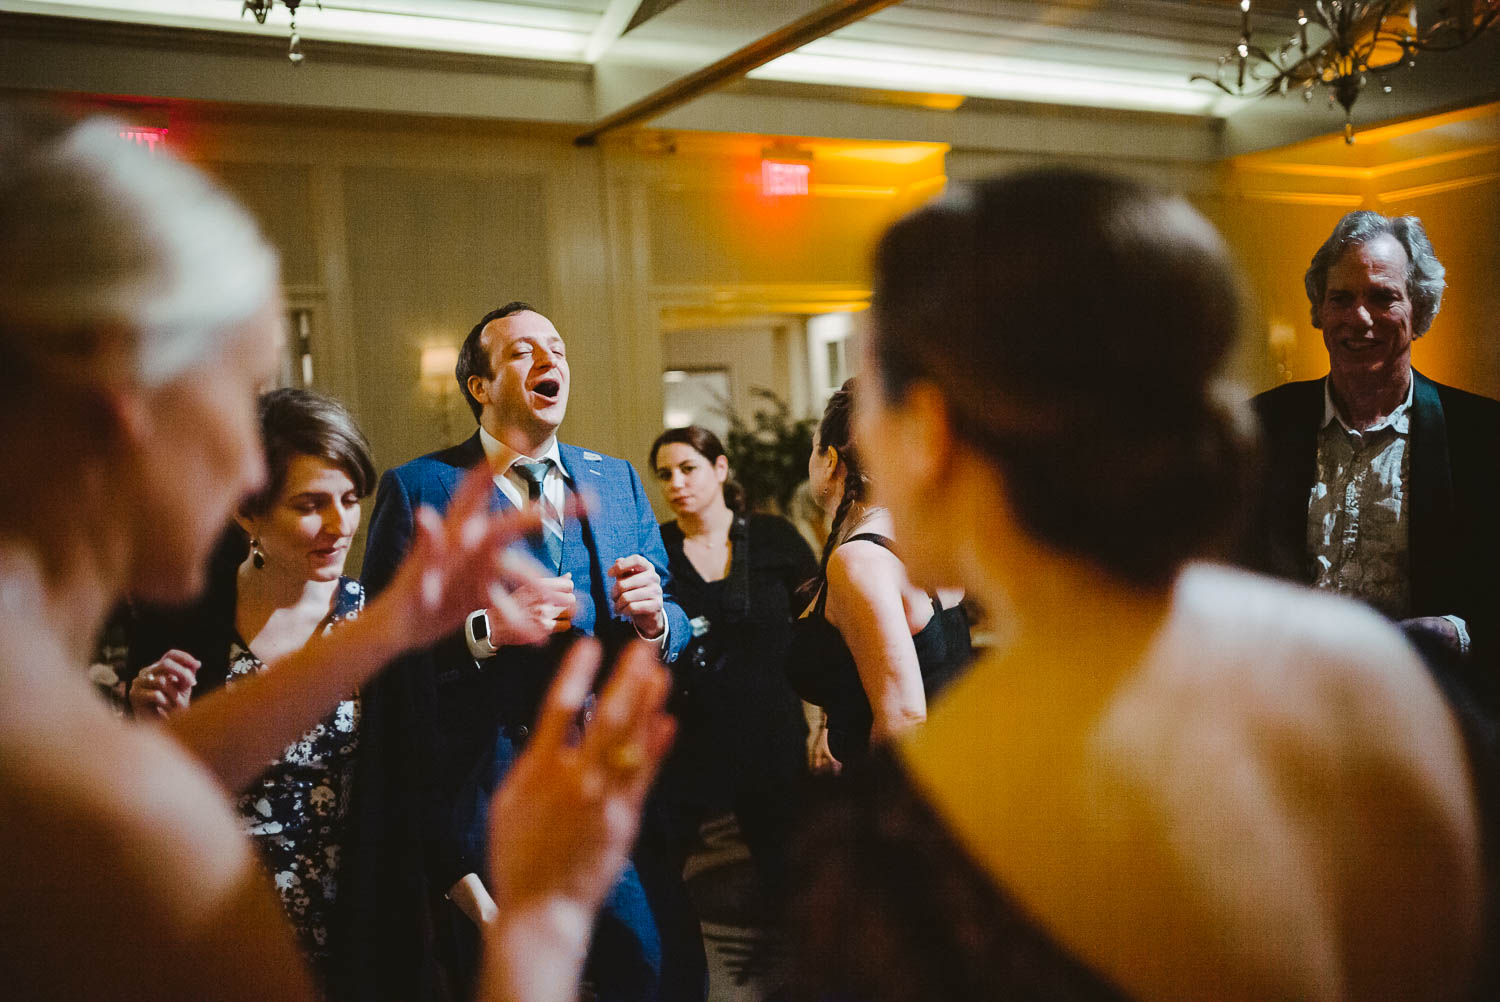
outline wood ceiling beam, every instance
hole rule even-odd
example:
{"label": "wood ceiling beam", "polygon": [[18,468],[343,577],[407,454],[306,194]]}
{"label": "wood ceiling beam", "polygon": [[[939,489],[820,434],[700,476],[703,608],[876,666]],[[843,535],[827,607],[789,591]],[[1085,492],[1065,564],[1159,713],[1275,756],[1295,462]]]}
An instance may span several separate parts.
{"label": "wood ceiling beam", "polygon": [[737,5],[734,16],[726,19],[724,0],[681,0],[619,39],[594,63],[597,119],[574,140],[579,145],[593,145],[604,133],[644,123],[780,56],[899,1],[895,0],[761,0]]}

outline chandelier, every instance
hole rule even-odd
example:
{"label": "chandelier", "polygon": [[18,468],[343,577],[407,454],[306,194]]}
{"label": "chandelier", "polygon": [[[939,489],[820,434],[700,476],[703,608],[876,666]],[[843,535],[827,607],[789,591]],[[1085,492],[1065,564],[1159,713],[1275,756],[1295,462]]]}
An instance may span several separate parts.
{"label": "chandelier", "polygon": [[[301,48],[301,42],[296,25],[296,15],[303,0],[280,0],[281,4],[288,10],[291,17],[288,58],[293,65],[300,65],[304,58]],[[240,15],[242,19],[246,12],[251,13],[259,24],[265,24],[268,15],[278,0],[244,0]],[[320,0],[314,0],[319,9],[322,9]]]}
{"label": "chandelier", "polygon": [[1315,48],[1309,43],[1309,18],[1304,10],[1298,10],[1297,32],[1271,52],[1251,42],[1250,0],[1240,0],[1241,22],[1238,42],[1220,58],[1215,76],[1195,75],[1190,80],[1210,82],[1233,97],[1260,97],[1300,88],[1304,100],[1311,100],[1315,86],[1329,87],[1329,100],[1342,106],[1345,112],[1345,143],[1354,143],[1352,108],[1371,75],[1377,77],[1384,93],[1392,90],[1385,74],[1402,66],[1413,67],[1418,52],[1454,50],[1475,40],[1488,29],[1500,23],[1500,0],[1448,0],[1437,5],[1437,20],[1429,25],[1419,25],[1415,0],[1381,0],[1367,3],[1356,0],[1315,0],[1316,22],[1328,38]]}

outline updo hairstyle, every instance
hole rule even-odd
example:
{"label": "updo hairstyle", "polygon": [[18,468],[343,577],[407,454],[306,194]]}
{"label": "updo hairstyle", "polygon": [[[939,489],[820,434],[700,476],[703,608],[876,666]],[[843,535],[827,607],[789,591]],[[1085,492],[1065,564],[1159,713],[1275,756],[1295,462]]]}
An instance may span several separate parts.
{"label": "updo hairstyle", "polygon": [[101,117],[75,123],[50,114],[0,106],[0,307],[0,394],[12,401],[19,395],[126,378],[151,387],[169,381],[211,355],[226,330],[247,321],[273,299],[278,283],[278,261],[248,214],[204,174],[160,149],[153,152],[120,138],[124,125]]}
{"label": "updo hairstyle", "polygon": [[850,377],[828,399],[818,431],[818,446],[820,450],[836,449],[845,470],[841,500],[832,520],[825,550],[830,549],[837,545],[851,521],[851,513],[857,514],[868,504],[869,479],[864,469],[859,450],[854,440],[854,414],[857,377]]}
{"label": "updo hairstyle", "polygon": [[1054,168],[1022,173],[975,185],[899,221],[884,235],[876,254],[872,338],[884,397],[899,403],[913,384],[928,381],[944,395],[957,435],[995,466],[1017,519],[1037,539],[1140,586],[1164,586],[1184,560],[1227,545],[1237,529],[1251,451],[1243,424],[1215,393],[1215,374],[1239,333],[1242,295],[1228,251],[1213,227],[1183,201],[1125,180]]}

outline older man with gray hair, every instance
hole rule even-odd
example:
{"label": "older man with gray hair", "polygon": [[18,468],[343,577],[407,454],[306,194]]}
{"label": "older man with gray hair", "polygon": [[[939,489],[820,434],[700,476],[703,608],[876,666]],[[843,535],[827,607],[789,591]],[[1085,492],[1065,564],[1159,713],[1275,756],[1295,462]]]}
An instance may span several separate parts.
{"label": "older man with gray hair", "polygon": [[1321,329],[1331,365],[1326,378],[1283,385],[1254,398],[1265,439],[1266,476],[1249,558],[1261,570],[1360,598],[1396,621],[1428,656],[1468,655],[1472,645],[1492,644],[1500,569],[1500,402],[1437,383],[1411,368],[1411,342],[1425,334],[1441,306],[1445,274],[1419,219],[1359,211],[1346,215],[1315,254],[1304,279],[1314,327]]}

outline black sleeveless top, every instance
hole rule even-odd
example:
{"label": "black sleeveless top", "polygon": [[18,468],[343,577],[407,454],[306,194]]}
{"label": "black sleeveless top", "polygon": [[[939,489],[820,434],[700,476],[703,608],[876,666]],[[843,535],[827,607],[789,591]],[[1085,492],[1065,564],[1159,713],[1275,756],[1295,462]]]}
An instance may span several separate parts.
{"label": "black sleeveless top", "polygon": [[[787,661],[788,676],[803,699],[824,708],[828,715],[830,751],[842,764],[862,758],[868,748],[873,719],[872,709],[859,677],[853,657],[837,628],[826,620],[827,564],[835,547],[830,547],[821,564],[819,593],[813,611],[796,622]],[[935,613],[913,639],[926,698],[930,702],[966,665],[972,652],[968,620],[961,605],[945,609],[936,594],[931,595]],[[896,553],[893,540],[877,533],[858,533],[843,542],[868,541]]]}

